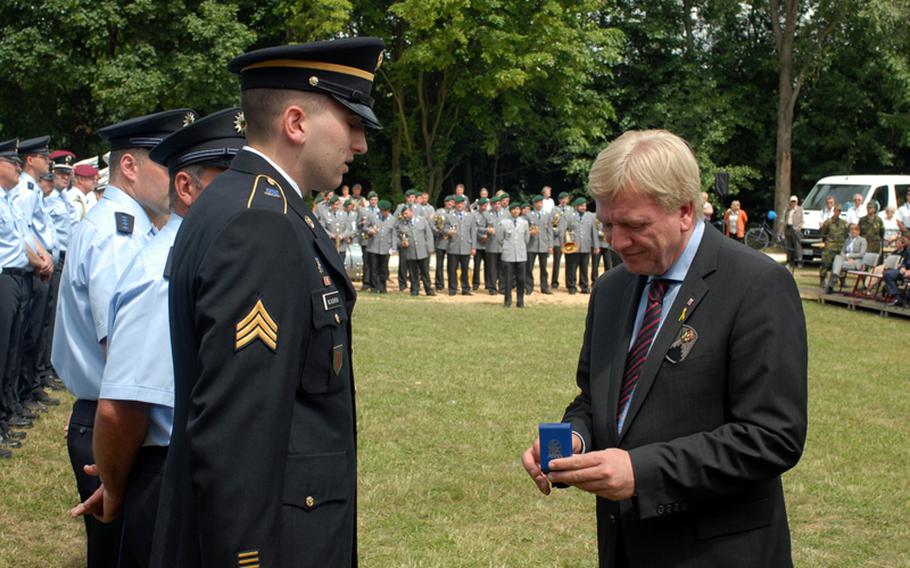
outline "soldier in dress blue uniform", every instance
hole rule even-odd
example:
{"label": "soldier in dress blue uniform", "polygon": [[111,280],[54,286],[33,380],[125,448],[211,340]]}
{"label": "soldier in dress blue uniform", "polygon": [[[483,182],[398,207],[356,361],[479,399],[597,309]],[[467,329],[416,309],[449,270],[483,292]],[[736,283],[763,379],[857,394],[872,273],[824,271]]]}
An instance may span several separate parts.
{"label": "soldier in dress blue uniform", "polygon": [[[76,397],[68,429],[67,444],[81,500],[87,500],[99,487],[98,479],[85,471],[85,465],[94,464],[92,440],[97,401],[100,393],[109,325],[109,307],[115,286],[131,260],[162,226],[168,215],[168,171],[149,158],[149,152],[165,137],[195,119],[195,113],[188,109],[179,109],[135,118],[103,128],[98,133],[110,146],[110,181],[102,198],[77,227],[70,243],[61,281],[52,349],[52,364],[69,391]],[[87,532],[89,566],[117,566],[121,527],[119,521],[103,524],[91,515],[84,515]]]}
{"label": "soldier in dress blue uniform", "polygon": [[414,210],[407,208],[402,211],[402,216],[397,224],[395,233],[396,243],[405,252],[403,261],[407,262],[410,279],[410,295],[415,296],[419,295],[420,283],[423,283],[425,291],[428,296],[436,296],[436,291],[430,286],[429,269],[429,258],[433,251],[433,234],[428,221],[422,215],[416,215]]}
{"label": "soldier in dress blue uniform", "polygon": [[517,201],[510,205],[510,217],[500,221],[497,227],[496,238],[502,248],[501,256],[502,260],[502,281],[505,288],[504,295],[504,307],[508,308],[512,307],[512,288],[515,287],[517,292],[517,300],[516,305],[519,309],[524,307],[525,284],[525,264],[527,260],[527,245],[530,239],[528,221],[521,217],[521,203]]}
{"label": "soldier in dress blue uniform", "polygon": [[167,223],[131,261],[117,284],[110,303],[108,348],[94,427],[94,455],[103,486],[84,504],[80,513],[92,513],[107,521],[123,516],[124,524],[120,547],[120,566],[148,566],[159,496],[160,478],[167,452],[173,419],[174,379],[167,305],[168,298],[167,260],[178,230],[190,207],[214,178],[226,169],[244,142],[242,113],[239,108],[230,108],[212,114],[170,135],[151,151],[150,159],[169,169],[171,215]]}
{"label": "soldier in dress blue uniform", "polygon": [[354,380],[351,364],[351,315],[356,295],[332,240],[314,218],[303,200],[313,189],[337,188],[354,157],[367,151],[364,126],[379,128],[369,95],[384,45],[378,38],[355,38],[262,49],[235,58],[227,67],[240,76],[248,143],[230,165],[206,190],[184,220],[174,245],[169,295],[175,379],[174,425],[163,481],[151,563],[156,568],[195,568],[201,566],[260,566],[335,567],[356,565],[356,464]]}
{"label": "soldier in dress blue uniform", "polygon": [[20,446],[25,434],[11,428],[31,428],[32,421],[25,416],[18,399],[19,360],[33,278],[33,270],[43,265],[41,259],[26,245],[31,238],[31,231],[12,200],[12,190],[18,185],[21,160],[18,154],[18,139],[13,139],[0,143],[0,186],[3,190],[0,199],[0,299],[0,458],[8,458],[12,455],[8,448]]}
{"label": "soldier in dress blue uniform", "polygon": [[462,295],[472,295],[469,280],[469,258],[477,253],[474,247],[476,236],[476,221],[473,214],[466,210],[467,200],[464,195],[456,195],[454,199],[455,209],[447,215],[443,231],[447,235],[448,241],[447,253],[449,289],[449,296],[456,295],[458,287],[458,270],[461,269],[461,281]]}
{"label": "soldier in dress blue uniform", "polygon": [[531,234],[528,244],[528,258],[525,277],[526,293],[531,294],[534,287],[534,279],[533,272],[535,261],[539,261],[540,271],[540,287],[543,294],[551,294],[547,263],[549,254],[553,253],[553,231],[550,214],[543,213],[544,195],[536,195],[532,198],[533,210],[526,216]]}
{"label": "soldier in dress blue uniform", "polygon": [[370,216],[364,229],[371,235],[367,243],[368,255],[371,265],[371,292],[386,294],[389,275],[389,258],[391,249],[395,247],[396,240],[395,231],[397,220],[391,213],[391,203],[385,199],[377,202],[379,214]]}

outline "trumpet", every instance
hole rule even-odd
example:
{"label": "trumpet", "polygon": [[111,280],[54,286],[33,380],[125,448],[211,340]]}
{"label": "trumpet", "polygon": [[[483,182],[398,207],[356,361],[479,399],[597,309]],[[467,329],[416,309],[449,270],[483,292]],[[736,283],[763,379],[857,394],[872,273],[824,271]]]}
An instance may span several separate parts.
{"label": "trumpet", "polygon": [[554,211],[553,215],[551,219],[551,225],[554,230],[558,228],[561,217],[561,215],[559,211]]}

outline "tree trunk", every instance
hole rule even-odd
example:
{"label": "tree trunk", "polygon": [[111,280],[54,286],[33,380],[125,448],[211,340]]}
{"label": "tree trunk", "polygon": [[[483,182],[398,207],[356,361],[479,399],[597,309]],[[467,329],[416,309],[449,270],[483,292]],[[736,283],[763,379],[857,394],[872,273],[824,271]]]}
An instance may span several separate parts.
{"label": "tree trunk", "polygon": [[792,144],[792,128],[796,94],[793,82],[793,53],[797,16],[796,9],[797,0],[783,0],[784,15],[782,23],[780,17],[780,0],[771,0],[770,4],[771,10],[772,26],[775,36],[779,66],[779,89],[777,121],[777,139],[775,159],[775,178],[774,209],[779,215],[774,227],[778,231],[782,230],[783,213],[788,204],[791,188]]}
{"label": "tree trunk", "polygon": [[391,156],[390,179],[390,186],[392,193],[397,195],[402,193],[401,178],[401,160],[402,138],[402,128],[398,126],[392,141]]}

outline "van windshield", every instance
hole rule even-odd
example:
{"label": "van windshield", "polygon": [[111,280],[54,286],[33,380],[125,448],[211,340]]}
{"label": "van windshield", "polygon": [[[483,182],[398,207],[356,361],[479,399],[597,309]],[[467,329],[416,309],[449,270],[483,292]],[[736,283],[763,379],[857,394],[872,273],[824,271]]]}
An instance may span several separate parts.
{"label": "van windshield", "polygon": [[844,184],[816,184],[804,200],[803,209],[808,210],[822,210],[826,207],[825,203],[827,196],[831,195],[842,206],[843,211],[847,211],[852,205],[852,201],[853,195],[858,193],[862,195],[865,201],[870,185]]}

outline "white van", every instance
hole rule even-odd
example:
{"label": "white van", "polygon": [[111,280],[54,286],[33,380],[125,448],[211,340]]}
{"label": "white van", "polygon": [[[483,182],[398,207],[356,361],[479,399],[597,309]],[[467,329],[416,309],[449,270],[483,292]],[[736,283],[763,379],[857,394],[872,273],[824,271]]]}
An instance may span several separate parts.
{"label": "white van", "polygon": [[888,206],[898,207],[902,203],[901,199],[910,187],[910,175],[848,175],[846,176],[831,176],[820,179],[801,202],[804,212],[804,221],[802,241],[803,247],[803,257],[806,261],[820,258],[822,249],[811,247],[812,243],[821,242],[819,231],[823,211],[826,206],[826,199],[830,194],[842,207],[841,217],[846,219],[847,211],[853,207],[853,195],[858,194],[863,195],[862,216],[866,216],[866,203],[875,202],[880,213]]}

